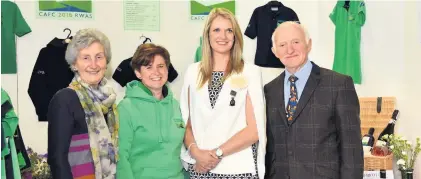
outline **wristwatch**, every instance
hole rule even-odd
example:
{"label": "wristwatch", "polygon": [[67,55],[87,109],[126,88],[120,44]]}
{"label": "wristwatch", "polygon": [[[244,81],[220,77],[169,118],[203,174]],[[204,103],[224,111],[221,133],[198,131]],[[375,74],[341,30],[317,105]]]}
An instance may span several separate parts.
{"label": "wristwatch", "polygon": [[219,158],[217,159],[222,159],[223,153],[223,151],[219,148],[218,148],[215,153],[217,154],[215,155]]}

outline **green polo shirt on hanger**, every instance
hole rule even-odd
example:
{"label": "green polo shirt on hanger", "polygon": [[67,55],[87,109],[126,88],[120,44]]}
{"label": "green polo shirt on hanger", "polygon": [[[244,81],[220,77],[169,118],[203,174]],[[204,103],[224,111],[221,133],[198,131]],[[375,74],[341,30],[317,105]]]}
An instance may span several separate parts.
{"label": "green polo shirt on hanger", "polygon": [[197,48],[195,54],[195,61],[193,62],[197,62],[201,61],[202,57],[202,37],[200,37],[200,44]]}
{"label": "green polo shirt on hanger", "polygon": [[361,62],[360,51],[361,31],[361,27],[364,25],[366,17],[366,10],[364,1],[360,0],[355,1],[349,1],[349,7],[348,11],[344,6],[346,1],[338,1],[335,7],[330,15],[330,18],[336,27],[335,32],[335,52],[334,59],[333,70],[340,73],[351,76],[355,84],[361,84]]}
{"label": "green polo shirt on hanger", "polygon": [[16,55],[16,50],[15,35],[20,37],[32,31],[23,17],[18,7],[15,3],[8,1],[2,1],[1,2],[1,45],[1,74],[16,74],[17,70]]}

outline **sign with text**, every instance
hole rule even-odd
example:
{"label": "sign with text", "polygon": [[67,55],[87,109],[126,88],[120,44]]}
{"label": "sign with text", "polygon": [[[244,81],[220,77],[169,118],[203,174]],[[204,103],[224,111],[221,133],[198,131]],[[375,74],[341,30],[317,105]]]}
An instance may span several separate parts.
{"label": "sign with text", "polygon": [[394,175],[393,170],[384,170],[382,171],[376,170],[374,171],[364,171],[364,175],[363,179],[394,179]]}
{"label": "sign with text", "polygon": [[89,19],[87,20],[93,19],[92,6],[92,1],[90,0],[82,0],[84,1],[76,0],[49,0],[47,1],[43,0],[39,0],[38,2],[37,17],[42,18],[61,19],[65,19],[82,20]]}
{"label": "sign with text", "polygon": [[124,29],[127,30],[150,31],[160,31],[160,1],[149,1],[129,0],[124,0]]}
{"label": "sign with text", "polygon": [[210,12],[213,8],[225,8],[229,10],[235,15],[235,0],[191,0],[190,3],[190,8],[191,14],[190,19],[193,20],[205,20]]}

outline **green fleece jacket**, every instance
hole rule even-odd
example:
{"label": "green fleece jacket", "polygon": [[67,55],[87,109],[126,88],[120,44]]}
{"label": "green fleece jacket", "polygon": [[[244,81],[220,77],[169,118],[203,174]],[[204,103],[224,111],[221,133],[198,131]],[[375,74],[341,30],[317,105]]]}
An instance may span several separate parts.
{"label": "green fleece jacket", "polygon": [[[3,139],[4,141],[6,137],[12,137],[14,134],[18,125],[18,118],[14,110],[9,96],[7,92],[2,88],[1,89],[1,98],[2,110],[8,110],[6,111],[1,111],[5,113],[4,120],[3,117],[1,122],[2,122],[1,126],[4,134]],[[6,147],[2,150],[2,154],[1,156],[3,157],[9,154],[10,152],[8,147]]]}
{"label": "green fleece jacket", "polygon": [[5,118],[4,122],[2,119],[2,124],[4,129],[4,133],[6,137],[11,137],[15,133],[18,123],[18,118],[15,112],[14,111],[10,98],[7,92],[2,88],[1,89],[1,104],[3,105],[4,103],[9,102],[10,104],[11,109],[6,113],[5,114]]}
{"label": "green fleece jacket", "polygon": [[126,94],[124,98],[118,105],[118,111],[120,124],[119,135],[119,160],[117,164],[117,178],[122,179],[184,179],[186,173],[182,167],[180,155],[185,129],[182,119],[179,104],[167,86],[164,86],[164,95],[167,93],[164,99],[160,100],[156,99],[148,88],[138,81],[132,81],[126,85]]}
{"label": "green fleece jacket", "polygon": [[[20,174],[19,161],[23,167],[25,165],[25,161],[18,158],[16,151],[16,146],[13,135],[15,134],[16,129],[18,125],[18,118],[15,112],[9,96],[7,92],[1,88],[2,119],[1,123],[2,133],[1,140],[2,144],[1,157],[1,178],[7,178],[6,172],[10,172],[14,174],[9,175],[16,178],[20,178]],[[5,157],[10,154],[12,163],[10,166],[6,166],[6,159]],[[6,137],[9,137],[9,142],[6,142]]]}

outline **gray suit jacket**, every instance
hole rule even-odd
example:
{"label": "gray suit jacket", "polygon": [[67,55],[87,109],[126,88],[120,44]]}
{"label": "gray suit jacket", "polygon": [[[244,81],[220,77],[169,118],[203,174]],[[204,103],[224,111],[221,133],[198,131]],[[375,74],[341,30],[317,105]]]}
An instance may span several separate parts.
{"label": "gray suit jacket", "polygon": [[324,68],[321,68],[313,63],[312,71],[299,100],[292,122],[288,123],[286,116],[286,108],[284,102],[284,84],[285,72],[266,85],[264,87],[267,109],[267,130],[266,179],[363,179],[363,156],[359,112],[359,100],[351,77],[340,74]]}

